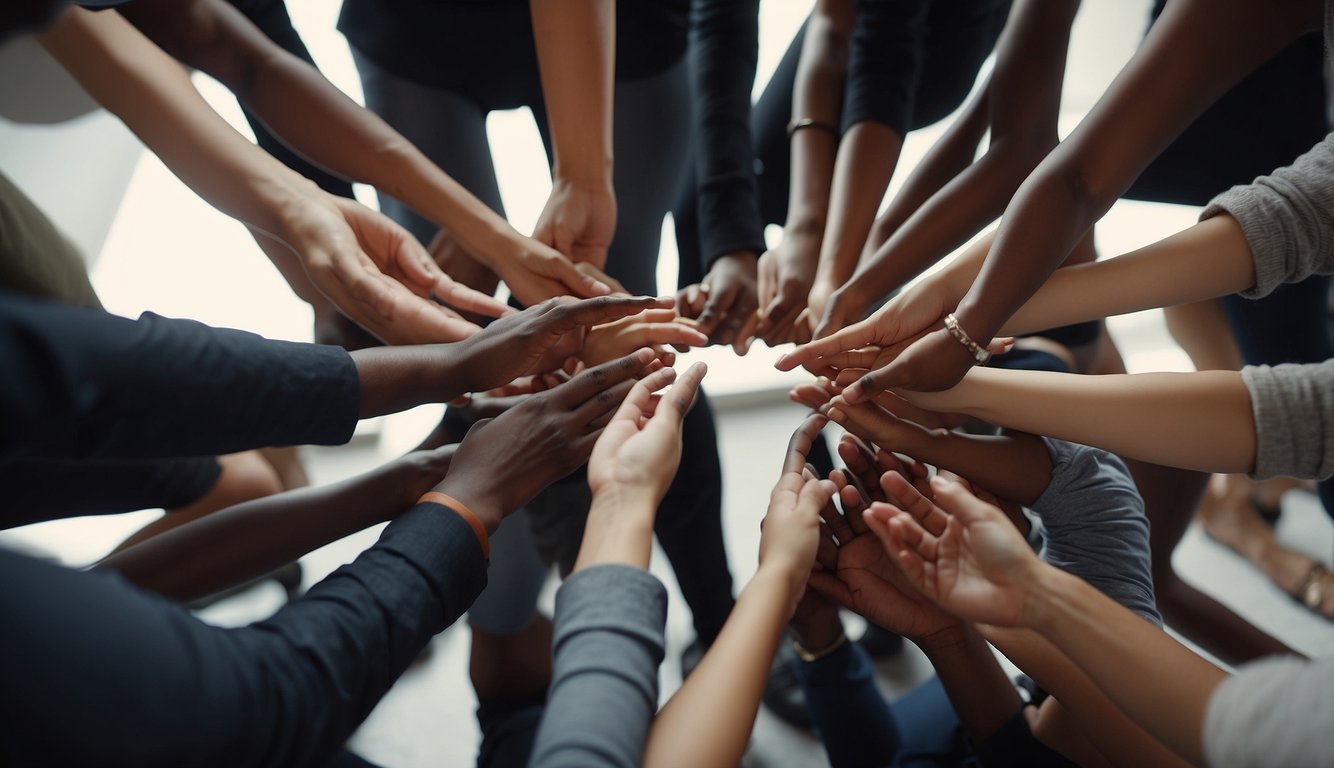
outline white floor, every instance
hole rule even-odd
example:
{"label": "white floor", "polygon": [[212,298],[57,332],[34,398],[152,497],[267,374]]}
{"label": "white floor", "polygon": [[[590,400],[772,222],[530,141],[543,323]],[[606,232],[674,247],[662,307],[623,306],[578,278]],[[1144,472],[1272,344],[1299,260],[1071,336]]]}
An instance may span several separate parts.
{"label": "white floor", "polygon": [[[278,338],[309,340],[309,312],[286,288],[241,227],[223,218],[184,189],[154,158],[143,158],[95,271],[96,284],[110,310],[133,316],[146,309],[254,331]],[[799,422],[801,410],[785,402],[779,390],[800,374],[779,375],[770,365],[775,353],[758,345],[744,360],[718,348],[694,354],[711,362],[710,391],[717,397],[726,488],[725,527],[733,573],[739,586],[754,571],[759,519],[789,431]],[[353,746],[375,761],[400,768],[466,765],[473,759],[477,738],[466,671],[467,629],[457,626],[435,640],[434,654],[406,674],[354,737]],[[1176,555],[1179,568],[1189,579],[1306,654],[1334,654],[1334,627],[1294,604],[1234,556],[1192,528]],[[1077,29],[1067,99],[1073,124],[1123,61],[1143,26],[1143,8],[1127,11],[1119,0],[1087,3]],[[370,468],[408,449],[435,424],[441,408],[429,407],[375,422],[348,447],[306,450],[305,457],[315,483],[327,483]],[[493,116],[490,129],[505,140],[501,188],[518,227],[530,226],[545,196],[545,179],[530,170],[543,160],[525,113]],[[89,563],[155,514],[151,511],[111,518],[75,520],[29,527],[2,536],[54,550],[70,565]],[[1119,254],[1191,224],[1193,210],[1123,202],[1098,227],[1101,252]],[[1157,312],[1116,319],[1112,328],[1133,370],[1180,370],[1188,367],[1184,356],[1168,340]],[[824,759],[817,743],[761,712],[746,764],[758,766],[819,765]],[[292,3],[293,11],[319,61],[342,88],[358,93],[336,36],[329,33],[337,2]],[[1291,494],[1278,532],[1286,543],[1327,561],[1334,550],[1334,530],[1311,497]],[[282,604],[277,587],[267,586],[206,611],[205,620],[234,626],[265,616]],[[377,536],[373,529],[324,548],[303,559],[309,584],[355,556]],[[669,652],[662,673],[664,697],[679,685],[678,654],[691,637],[681,596],[673,591],[668,630]],[[929,671],[921,655],[912,652],[881,667],[881,680],[892,693],[914,684]],[[766,2],[767,41],[778,40],[809,3],[790,5]],[[914,134],[905,145],[903,169],[911,167],[939,133],[939,127]],[[209,82],[200,85],[230,118],[237,113]],[[782,47],[766,41],[761,68],[771,67]],[[653,571],[671,585],[671,575],[657,558]],[[662,276],[664,287],[675,277],[668,257]]]}

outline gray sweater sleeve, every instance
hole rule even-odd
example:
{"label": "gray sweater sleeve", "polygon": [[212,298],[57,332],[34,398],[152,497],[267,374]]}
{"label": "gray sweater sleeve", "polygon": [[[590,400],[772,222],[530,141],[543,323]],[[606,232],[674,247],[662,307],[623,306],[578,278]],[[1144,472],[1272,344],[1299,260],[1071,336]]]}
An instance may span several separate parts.
{"label": "gray sweater sleeve", "polygon": [[556,596],[553,678],[529,763],[536,767],[596,768],[602,766],[636,766],[641,763],[648,730],[658,706],[658,665],[663,660],[667,596],[663,585],[646,571],[623,565],[600,565],[573,574],[561,587]]}
{"label": "gray sweater sleeve", "polygon": [[1236,186],[1212,200],[1200,216],[1202,220],[1224,213],[1232,216],[1241,226],[1255,261],[1256,284],[1241,295],[1251,298],[1263,298],[1284,282],[1297,282],[1311,275],[1334,273],[1334,133],[1330,135],[1290,165],[1258,178],[1250,185]]}
{"label": "gray sweater sleeve", "polygon": [[1241,373],[1250,395],[1257,436],[1257,453],[1253,477],[1264,478],[1279,475],[1321,479],[1334,475],[1334,359],[1317,364],[1286,364],[1275,366],[1246,366]]}
{"label": "gray sweater sleeve", "polygon": [[1213,768],[1263,768],[1267,766],[1317,766],[1330,764],[1329,726],[1334,722],[1334,698],[1328,694],[1334,689],[1334,658],[1305,661],[1290,657],[1274,657],[1246,664],[1216,688],[1207,705],[1202,740],[1207,764]]}

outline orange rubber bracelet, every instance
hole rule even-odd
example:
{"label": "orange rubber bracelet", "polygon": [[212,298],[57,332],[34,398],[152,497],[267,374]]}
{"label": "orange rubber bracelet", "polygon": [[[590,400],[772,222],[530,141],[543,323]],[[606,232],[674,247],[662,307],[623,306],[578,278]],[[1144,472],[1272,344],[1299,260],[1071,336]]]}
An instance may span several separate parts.
{"label": "orange rubber bracelet", "polygon": [[477,516],[465,505],[456,499],[438,491],[430,491],[419,498],[418,503],[433,503],[442,505],[450,509],[460,516],[473,530],[480,544],[485,560],[489,565],[489,536],[485,527]]}

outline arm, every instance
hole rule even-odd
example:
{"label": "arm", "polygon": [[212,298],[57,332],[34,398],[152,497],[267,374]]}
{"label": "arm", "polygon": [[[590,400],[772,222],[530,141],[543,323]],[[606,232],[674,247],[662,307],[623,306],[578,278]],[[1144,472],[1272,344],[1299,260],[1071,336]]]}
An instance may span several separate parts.
{"label": "arm", "polygon": [[409,508],[445,474],[455,446],[411,454],[361,476],[330,485],[296,490],[247,502],[198,519],[102,559],[95,567],[117,571],[135,585],[183,602],[199,599],[258,577],[335,540],[391,519]]}
{"label": "arm", "polygon": [[535,229],[535,237],[577,261],[591,263],[600,268],[604,265],[616,222],[616,199],[612,188],[613,146],[612,108],[615,65],[615,5],[609,0],[590,0],[574,3],[553,3],[536,0],[530,3],[537,54],[542,78],[544,99],[550,120],[553,146],[553,191]]}
{"label": "arm", "polygon": [[[1008,206],[996,242],[976,282],[955,311],[962,328],[978,343],[986,343],[1049,275],[1152,158],[1228,88],[1302,32],[1318,24],[1324,4],[1310,0],[1292,0],[1275,5],[1254,0],[1221,6],[1202,0],[1185,0],[1168,6],[1126,68],[1082,123],[1026,180]],[[867,383],[874,389],[908,386],[917,389],[939,389],[955,384],[972,363],[968,351],[941,328],[920,340],[881,373],[871,375]]]}
{"label": "arm", "polygon": [[1204,471],[1249,472],[1255,468],[1257,439],[1250,394],[1240,372],[1220,371],[1108,375],[1093,377],[1039,372],[978,368],[970,371],[959,385],[943,392],[902,392],[911,403],[928,409],[969,414],[993,424],[1096,446],[1120,455],[1153,463]]}
{"label": "arm", "polygon": [[523,236],[429,160],[421,152],[371,111],[362,108],[331,84],[313,66],[279,48],[225,0],[192,0],[183,7],[173,0],[146,0],[126,6],[127,16],[169,54],[217,78],[286,143],[317,164],[349,179],[365,182],[402,201],[449,231],[466,250],[507,280],[516,294],[527,303],[566,293],[588,296],[604,292],[556,253]]}
{"label": "arm", "polygon": [[756,333],[772,346],[792,338],[792,326],[803,309],[813,282],[830,204],[830,193],[840,138],[839,128],[843,87],[847,68],[848,46],[855,19],[851,0],[823,0],[817,4],[808,21],[793,88],[791,126],[807,120],[815,122],[791,133],[790,140],[790,171],[788,213],[780,245],[762,255],[759,266],[759,295],[762,317]]}
{"label": "arm", "polygon": [[803,434],[800,430],[790,443],[783,474],[772,492],[760,549],[760,568],[742,591],[721,633],[691,676],[657,716],[649,734],[643,765],[735,766],[745,749],[776,649],[813,564],[819,535],[819,513],[832,491],[819,481],[803,479],[806,456],[800,447]]}
{"label": "arm", "polygon": [[[842,290],[850,307],[831,320],[832,330],[859,319],[866,308],[956,248],[1001,213],[1019,185],[1057,143],[1056,129],[1071,24],[1080,3],[1076,0],[1029,0],[1014,9],[996,48],[996,65],[988,83],[956,124],[923,160],[876,225],[881,232],[876,248]],[[973,150],[987,129],[991,136],[986,152],[974,162]]]}
{"label": "arm", "polygon": [[1033,629],[1070,658],[1139,726],[1193,764],[1203,763],[1202,732],[1206,704],[1227,674],[1081,580],[1041,562],[998,510],[967,493],[960,485],[941,481],[933,482],[937,505],[925,514],[881,508],[872,512],[889,526],[887,547],[910,579],[930,597],[961,617],[989,624]]}
{"label": "arm", "polygon": [[666,368],[633,387],[598,441],[588,464],[593,500],[574,571],[557,594],[553,673],[546,707],[534,744],[531,766],[633,766],[642,762],[645,737],[657,706],[657,668],[663,656],[666,591],[647,571],[656,509],[680,462],[682,420],[692,403],[706,369],[698,363],[660,400],[652,396],[653,390],[673,380],[673,371]]}

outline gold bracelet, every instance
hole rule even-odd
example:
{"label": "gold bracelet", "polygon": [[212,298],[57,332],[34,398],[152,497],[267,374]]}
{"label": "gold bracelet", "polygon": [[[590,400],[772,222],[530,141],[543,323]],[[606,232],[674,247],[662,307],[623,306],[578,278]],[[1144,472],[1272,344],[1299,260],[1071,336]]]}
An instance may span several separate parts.
{"label": "gold bracelet", "polygon": [[841,137],[841,132],[837,127],[829,123],[810,118],[793,119],[786,127],[787,134],[790,139],[797,131],[808,128],[815,128],[829,133],[837,139]]}
{"label": "gold bracelet", "polygon": [[830,655],[842,647],[848,640],[847,636],[844,632],[840,632],[839,637],[826,647],[815,651],[811,651],[807,649],[798,641],[794,640],[792,644],[794,650],[802,661],[808,663],[817,661]]}
{"label": "gold bracelet", "polygon": [[954,338],[967,349],[978,365],[986,365],[992,355],[987,349],[979,345],[964,331],[953,313],[948,313],[944,320],[945,327]]}

